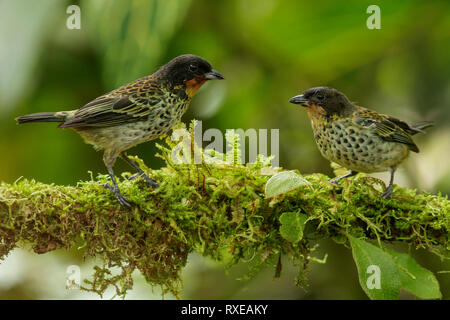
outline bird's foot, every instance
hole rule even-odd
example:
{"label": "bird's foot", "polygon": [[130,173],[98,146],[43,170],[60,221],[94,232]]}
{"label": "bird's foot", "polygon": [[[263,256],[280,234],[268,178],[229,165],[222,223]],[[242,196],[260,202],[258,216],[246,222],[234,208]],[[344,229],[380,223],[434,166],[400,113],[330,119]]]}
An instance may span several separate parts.
{"label": "bird's foot", "polygon": [[393,186],[391,185],[390,184],[384,193],[382,193],[381,197],[385,199],[391,199],[393,194]]}
{"label": "bird's foot", "polygon": [[145,175],[143,176],[147,183],[150,187],[155,189],[158,188],[159,188],[159,184],[156,181],[156,180]]}
{"label": "bird's foot", "polygon": [[339,180],[342,180],[340,178],[336,178],[329,181],[329,182],[333,184],[336,184],[337,185]]}
{"label": "bird's foot", "polygon": [[111,185],[107,183],[106,182],[103,186],[111,190],[114,194],[117,200],[122,207],[127,208],[131,208],[131,204],[129,200],[124,196],[120,193],[119,189],[114,187]]}
{"label": "bird's foot", "polygon": [[358,173],[358,172],[351,170],[350,172],[342,176],[335,178],[329,181],[331,182],[329,183],[338,184],[339,181],[345,178],[351,177],[357,175]]}
{"label": "bird's foot", "polygon": [[128,178],[128,180],[132,180],[143,175],[143,173],[137,173],[133,175]]}
{"label": "bird's foot", "polygon": [[156,188],[160,187],[159,186],[155,179],[153,179],[147,176],[144,172],[140,172],[140,173],[135,174],[129,177],[128,180],[130,180],[134,179],[138,177],[143,177],[146,181],[149,186],[149,187],[157,189]]}

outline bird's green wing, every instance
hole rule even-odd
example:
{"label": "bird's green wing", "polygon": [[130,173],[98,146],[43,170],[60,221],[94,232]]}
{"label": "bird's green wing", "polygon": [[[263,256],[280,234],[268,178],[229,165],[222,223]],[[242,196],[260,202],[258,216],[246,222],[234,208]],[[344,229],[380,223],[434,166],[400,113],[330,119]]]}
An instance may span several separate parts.
{"label": "bird's green wing", "polygon": [[407,145],[410,150],[416,152],[420,152],[417,146],[414,142],[411,137],[412,134],[417,133],[417,129],[412,128],[406,123],[402,121],[392,117],[376,113],[374,112],[366,111],[357,115],[355,119],[356,123],[367,128],[371,130],[385,141],[395,142]]}
{"label": "bird's green wing", "polygon": [[153,83],[146,83],[144,79],[140,79],[128,85],[127,85],[98,98],[92,101],[76,111],[73,117],[60,125],[59,128],[82,127],[106,127],[146,120],[154,114],[154,110],[160,106],[164,105],[165,97],[163,90],[157,85]]}

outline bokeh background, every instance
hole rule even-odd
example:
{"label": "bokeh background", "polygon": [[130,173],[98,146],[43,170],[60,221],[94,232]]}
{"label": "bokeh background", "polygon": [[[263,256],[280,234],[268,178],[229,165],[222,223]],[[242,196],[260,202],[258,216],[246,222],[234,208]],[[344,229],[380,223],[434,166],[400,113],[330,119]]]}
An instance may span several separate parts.
{"label": "bokeh background", "polygon": [[[315,145],[306,113],[299,107],[288,103],[288,99],[310,87],[324,85],[335,87],[359,104],[408,121],[434,120],[437,126],[415,139],[421,150],[421,154],[412,154],[398,172],[396,180],[397,185],[450,194],[450,58],[450,1],[382,1],[348,0],[344,1],[254,0],[146,0],[124,1],[100,0],[79,1],[31,0],[2,0],[0,4],[0,181],[11,183],[21,177],[57,184],[73,184],[90,177],[88,172],[106,173],[101,156],[72,131],[55,129],[55,124],[32,124],[18,127],[13,118],[26,113],[75,109],[118,86],[154,72],[158,67],[179,54],[192,53],[207,58],[227,79],[208,83],[201,89],[183,120],[201,119],[204,129],[261,128],[280,128],[280,165],[285,168],[298,169],[303,173],[321,172],[332,175],[329,163],[321,157]],[[308,288],[300,289],[293,284],[297,269],[285,260],[281,279],[273,280],[274,270],[265,270],[249,281],[238,281],[246,266],[238,265],[225,274],[223,267],[193,253],[183,274],[184,282],[183,298],[192,299],[230,298],[313,299],[364,299],[350,251],[330,241],[322,241],[316,254],[319,259],[328,253],[327,264],[311,264]],[[65,289],[66,267],[72,264],[81,265],[83,277],[88,277],[95,261],[81,261],[81,252],[74,248],[70,253],[63,250],[40,256],[19,248],[0,264],[0,298],[76,299],[80,298],[97,299],[97,295]],[[159,288],[150,288],[137,273],[135,287],[127,297],[137,299],[161,299]],[[130,150],[155,169],[163,163],[156,157],[154,143],[150,142]],[[449,270],[450,266],[429,253],[417,250],[414,255],[419,262],[434,271]],[[81,30],[70,30],[66,27],[67,7],[75,3],[81,7]],[[375,3],[381,7],[381,30],[368,30],[366,7]],[[450,298],[450,274],[437,273],[445,299]],[[130,169],[119,161],[116,168],[118,173]],[[402,293],[401,298],[413,298],[410,294]]]}

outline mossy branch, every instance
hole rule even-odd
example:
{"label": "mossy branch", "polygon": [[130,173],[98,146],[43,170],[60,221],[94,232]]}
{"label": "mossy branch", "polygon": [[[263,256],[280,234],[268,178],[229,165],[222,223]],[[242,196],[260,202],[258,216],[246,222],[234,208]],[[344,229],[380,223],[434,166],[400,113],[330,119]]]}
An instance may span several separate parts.
{"label": "mossy branch", "polygon": [[[230,164],[213,158],[213,162],[198,164],[175,164],[171,156],[172,150],[159,146],[167,165],[159,170],[145,170],[161,184],[157,190],[150,189],[143,179],[119,181],[120,190],[136,205],[130,210],[121,208],[110,191],[102,186],[109,178],[102,175],[74,186],[61,186],[22,179],[13,184],[0,183],[0,259],[4,259],[11,250],[18,246],[31,246],[36,253],[44,253],[60,248],[83,247],[85,257],[101,257],[103,264],[95,268],[93,279],[87,282],[86,289],[102,294],[110,284],[115,286],[118,294],[123,296],[132,285],[132,272],[138,268],[150,285],[158,285],[177,296],[181,288],[180,272],[186,263],[188,254],[194,251],[230,266],[242,261],[249,262],[250,275],[263,266],[271,265],[277,268],[281,253],[301,263],[298,282],[302,282],[307,263],[311,260],[318,260],[310,256],[314,241],[327,238],[347,244],[347,236],[393,242],[398,241],[405,242],[415,248],[423,248],[448,257],[450,221],[450,204],[447,197],[396,187],[393,200],[380,199],[380,193],[385,187],[381,180],[360,175],[343,181],[339,186],[328,183],[329,178],[319,173],[305,176],[311,184],[271,198],[265,197],[265,184],[274,172],[263,159],[248,165]],[[303,238],[294,244],[280,236],[280,215],[286,212],[299,212],[308,216]],[[119,267],[120,274],[111,271],[113,267]],[[169,146],[173,148],[175,144],[167,139]]]}

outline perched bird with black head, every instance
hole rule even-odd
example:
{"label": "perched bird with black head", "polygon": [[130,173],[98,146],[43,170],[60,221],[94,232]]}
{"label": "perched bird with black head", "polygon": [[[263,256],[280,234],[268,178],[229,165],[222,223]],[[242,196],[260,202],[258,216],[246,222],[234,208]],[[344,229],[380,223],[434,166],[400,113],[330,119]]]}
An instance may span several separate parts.
{"label": "perched bird with black head", "polygon": [[78,109],[69,111],[34,113],[16,118],[18,124],[33,122],[60,122],[59,128],[71,128],[83,137],[86,142],[93,145],[96,150],[104,150],[103,160],[108,170],[113,185],[105,184],[114,194],[120,204],[125,207],[130,207],[130,203],[126,197],[120,193],[113,170],[113,166],[116,160],[120,156],[136,170],[137,174],[129,178],[143,177],[151,187],[158,187],[157,182],[146,175],[138,165],[128,157],[126,151],[135,145],[157,138],[166,133],[179,122],[199,88],[208,80],[225,79],[222,75],[212,68],[211,64],[203,58],[189,54],[176,57],[151,75],[139,79],[116,89],[95,99]]}
{"label": "perched bird with black head", "polygon": [[315,87],[307,90],[303,93],[290,99],[290,103],[299,104],[305,107],[310,119],[316,143],[321,153],[325,158],[351,170],[348,174],[330,181],[335,183],[344,178],[352,176],[360,172],[370,173],[374,172],[391,171],[390,182],[386,190],[382,195],[385,198],[392,198],[394,175],[396,169],[406,158],[410,151],[419,152],[418,148],[412,139],[413,134],[424,133],[423,130],[433,125],[433,122],[425,121],[410,125],[403,121],[353,104],[344,94],[335,89],[327,87]]}

